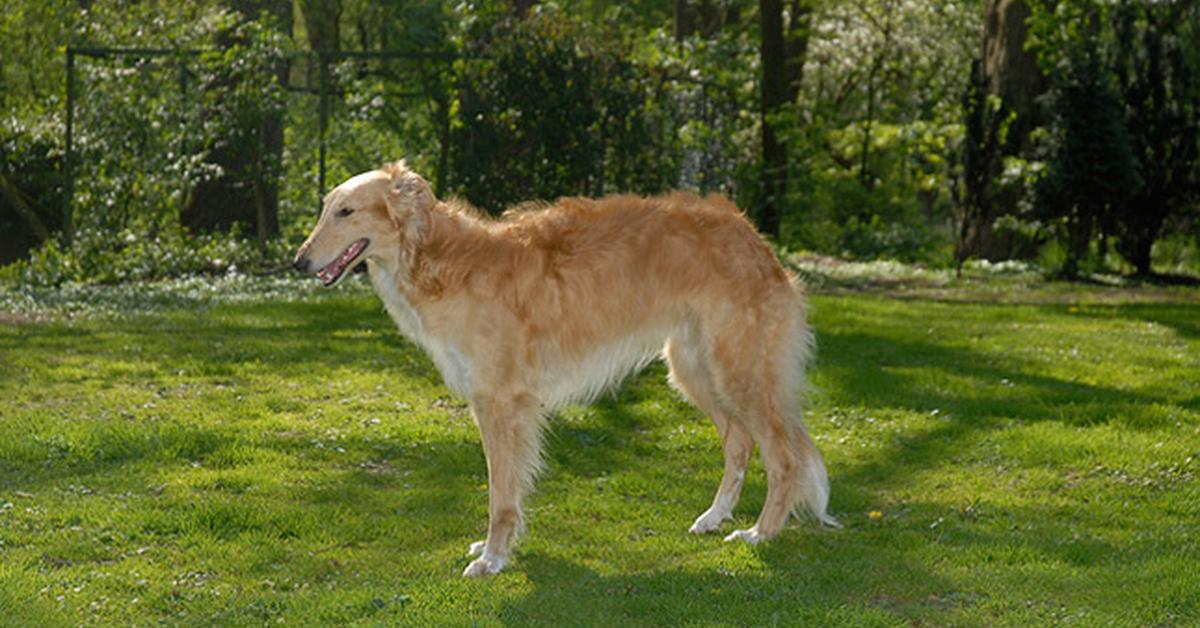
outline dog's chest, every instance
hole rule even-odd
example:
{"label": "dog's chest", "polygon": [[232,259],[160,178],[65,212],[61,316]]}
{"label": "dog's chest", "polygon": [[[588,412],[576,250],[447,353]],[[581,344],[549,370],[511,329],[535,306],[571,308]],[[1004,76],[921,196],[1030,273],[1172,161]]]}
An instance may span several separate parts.
{"label": "dog's chest", "polygon": [[446,385],[450,390],[462,396],[467,396],[470,389],[471,365],[466,355],[455,345],[427,333],[420,316],[407,299],[396,287],[393,279],[381,270],[372,268],[370,274],[372,282],[386,309],[397,325],[402,334],[422,347],[434,362]]}

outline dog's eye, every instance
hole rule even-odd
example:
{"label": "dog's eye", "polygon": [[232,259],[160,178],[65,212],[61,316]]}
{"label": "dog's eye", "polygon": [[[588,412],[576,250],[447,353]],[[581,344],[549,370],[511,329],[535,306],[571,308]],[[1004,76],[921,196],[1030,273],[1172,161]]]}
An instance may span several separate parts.
{"label": "dog's eye", "polygon": [[339,217],[346,217],[352,214],[355,210],[348,208],[343,208],[338,211],[336,215]]}

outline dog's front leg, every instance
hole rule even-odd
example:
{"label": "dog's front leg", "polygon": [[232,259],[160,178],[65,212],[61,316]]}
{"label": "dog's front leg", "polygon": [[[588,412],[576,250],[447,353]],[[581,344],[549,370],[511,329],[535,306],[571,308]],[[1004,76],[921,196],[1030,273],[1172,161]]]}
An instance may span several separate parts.
{"label": "dog's front leg", "polygon": [[478,398],[471,403],[472,412],[481,434],[487,460],[489,488],[489,523],[487,540],[471,544],[469,551],[471,556],[479,555],[465,569],[463,576],[482,576],[499,572],[506,565],[514,541],[522,527],[521,500],[530,488],[540,461],[541,406],[531,394],[518,393],[494,397]]}

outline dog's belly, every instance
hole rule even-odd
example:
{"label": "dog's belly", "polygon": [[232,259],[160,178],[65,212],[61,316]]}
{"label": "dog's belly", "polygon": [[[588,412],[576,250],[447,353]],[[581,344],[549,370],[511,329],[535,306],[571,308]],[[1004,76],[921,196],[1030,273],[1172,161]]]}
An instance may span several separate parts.
{"label": "dog's belly", "polygon": [[[680,329],[680,323],[667,316],[655,321],[642,321],[639,329],[624,336],[597,343],[585,350],[570,352],[563,349],[558,339],[548,338],[538,343],[533,377],[522,378],[546,409],[555,409],[570,403],[588,403],[619,383],[625,377],[646,365],[661,354],[667,338]],[[385,274],[370,267],[373,283],[387,310],[403,335],[422,347],[434,362],[447,388],[459,396],[470,398],[476,386],[486,384],[474,381],[475,367],[470,356],[451,339],[442,338],[428,332],[419,314]]]}
{"label": "dog's belly", "polygon": [[671,329],[663,328],[643,332],[598,345],[582,355],[565,354],[552,346],[542,346],[537,394],[545,406],[552,409],[571,403],[587,403],[593,401],[601,394],[619,383],[624,377],[646,365],[660,355]]}

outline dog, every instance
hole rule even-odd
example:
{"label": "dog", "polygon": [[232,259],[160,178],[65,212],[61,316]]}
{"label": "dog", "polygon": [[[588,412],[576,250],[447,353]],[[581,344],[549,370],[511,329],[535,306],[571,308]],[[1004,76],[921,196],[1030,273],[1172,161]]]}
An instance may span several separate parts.
{"label": "dog", "polygon": [[470,545],[464,577],[495,574],[505,567],[522,526],[522,503],[541,464],[542,434],[548,414],[567,403],[586,403],[659,355],[665,356],[673,386],[715,423],[724,449],[724,472],[712,505],[691,524],[691,533],[712,533],[732,517],[755,443],[759,446],[768,484],[766,501],[754,527],[731,532],[725,539],[757,543],[775,536],[802,506],[823,525],[839,526],[827,512],[829,486],[823,458],[807,432],[800,410],[805,369],[814,347],[802,289],[734,204],[722,196],[677,192],[658,197],[562,198],[552,204],[519,206],[492,220],[464,202],[438,200],[426,180],[400,162],[352,177],[327,194],[316,227],[298,251],[293,265],[332,286],[363,261],[373,286],[402,333],[429,353],[448,388],[465,399],[481,434],[488,469],[489,509],[487,539]]}

